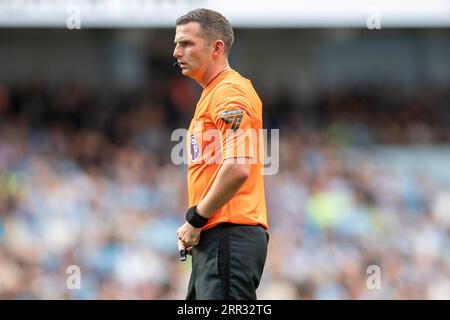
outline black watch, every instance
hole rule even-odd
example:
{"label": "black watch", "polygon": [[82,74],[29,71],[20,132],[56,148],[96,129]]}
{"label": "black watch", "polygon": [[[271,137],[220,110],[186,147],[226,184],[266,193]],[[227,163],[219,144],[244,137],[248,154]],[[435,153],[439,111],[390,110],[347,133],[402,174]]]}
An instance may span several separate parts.
{"label": "black watch", "polygon": [[208,218],[206,218],[200,215],[196,210],[196,206],[191,206],[193,207],[189,208],[186,214],[186,221],[196,228],[200,228],[206,225],[208,221]]}

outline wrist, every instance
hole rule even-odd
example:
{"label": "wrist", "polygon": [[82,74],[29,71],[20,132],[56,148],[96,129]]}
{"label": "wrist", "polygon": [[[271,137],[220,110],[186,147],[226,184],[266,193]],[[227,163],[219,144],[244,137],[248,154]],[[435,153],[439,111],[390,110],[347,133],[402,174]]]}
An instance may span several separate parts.
{"label": "wrist", "polygon": [[199,202],[195,207],[196,212],[203,217],[207,218],[208,216],[207,212],[205,210],[204,205],[203,207],[202,202]]}
{"label": "wrist", "polygon": [[204,217],[198,213],[197,208],[197,206],[191,206],[193,207],[189,208],[186,214],[186,221],[194,227],[196,228],[200,228],[206,225],[208,221],[208,218]]}

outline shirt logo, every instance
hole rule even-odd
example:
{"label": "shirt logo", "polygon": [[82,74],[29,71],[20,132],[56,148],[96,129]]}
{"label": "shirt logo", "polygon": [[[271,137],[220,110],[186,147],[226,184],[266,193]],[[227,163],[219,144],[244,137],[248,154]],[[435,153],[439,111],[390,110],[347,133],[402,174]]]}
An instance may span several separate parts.
{"label": "shirt logo", "polygon": [[199,158],[200,150],[199,146],[197,142],[194,134],[191,134],[190,139],[190,149],[191,157],[192,161],[196,161]]}
{"label": "shirt logo", "polygon": [[228,125],[228,124],[232,124],[231,128],[235,133],[239,128],[243,118],[243,111],[239,109],[234,110],[226,111],[225,111],[220,114],[220,118]]}

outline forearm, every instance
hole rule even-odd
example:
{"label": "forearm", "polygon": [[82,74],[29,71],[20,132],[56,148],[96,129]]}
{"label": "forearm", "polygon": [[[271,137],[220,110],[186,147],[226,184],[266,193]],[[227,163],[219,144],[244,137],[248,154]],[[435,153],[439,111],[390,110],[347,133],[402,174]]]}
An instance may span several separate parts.
{"label": "forearm", "polygon": [[233,164],[234,159],[227,159],[222,165],[211,188],[205,197],[197,205],[197,212],[204,217],[209,218],[219,209],[227,203],[239,190],[247,178],[250,168],[250,164]]}

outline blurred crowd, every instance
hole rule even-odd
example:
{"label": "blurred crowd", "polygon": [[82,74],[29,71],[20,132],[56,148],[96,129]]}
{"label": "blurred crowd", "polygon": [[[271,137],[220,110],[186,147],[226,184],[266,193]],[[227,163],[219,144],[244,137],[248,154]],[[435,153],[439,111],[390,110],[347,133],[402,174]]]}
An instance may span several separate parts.
{"label": "blurred crowd", "polygon": [[[21,86],[0,85],[0,299],[183,299],[189,279],[189,263],[180,262],[176,245],[176,230],[183,222],[187,206],[186,165],[173,165],[170,155],[175,142],[171,141],[171,130],[188,127],[199,92],[191,82],[174,77],[135,91],[123,90],[96,92],[77,84],[51,86],[38,81]],[[400,95],[377,88],[356,89],[345,92],[326,91],[315,108],[301,108],[285,96],[276,97],[262,96],[265,106],[265,128],[280,128],[280,171],[265,180],[270,231],[269,254],[258,296],[262,299],[450,299],[450,190],[424,173],[405,176],[399,175],[387,164],[382,166],[368,161],[354,163],[346,151],[349,146],[358,148],[374,144],[441,144],[450,141],[448,113],[444,102],[449,100],[449,91],[423,91],[410,95]],[[71,266],[80,267],[80,289],[68,289]]]}

